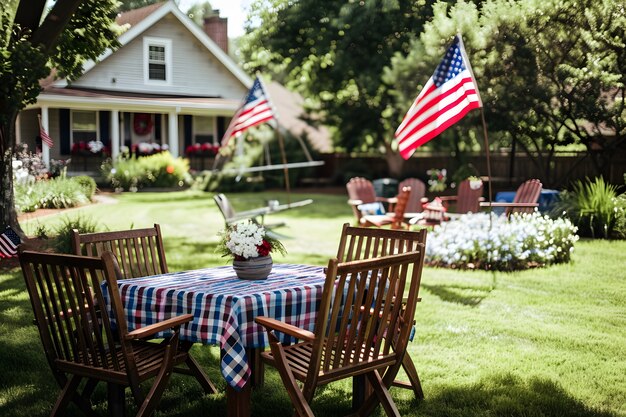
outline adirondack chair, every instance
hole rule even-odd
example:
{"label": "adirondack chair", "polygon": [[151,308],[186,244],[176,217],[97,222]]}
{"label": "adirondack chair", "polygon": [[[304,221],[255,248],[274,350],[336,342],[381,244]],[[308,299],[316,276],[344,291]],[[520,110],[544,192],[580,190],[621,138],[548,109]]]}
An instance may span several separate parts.
{"label": "adirondack chair", "polygon": [[349,198],[348,203],[352,208],[358,223],[363,215],[359,207],[366,204],[381,203],[381,207],[386,211],[389,212],[393,211],[394,205],[397,200],[396,198],[377,197],[375,191],[374,187],[372,182],[365,178],[359,177],[355,177],[350,179],[346,186]]}
{"label": "adirondack chair", "polygon": [[405,210],[406,213],[420,213],[423,209],[422,205],[429,200],[425,197],[426,190],[426,186],[424,182],[416,178],[408,178],[398,183],[398,195],[404,187],[411,187],[411,194]]}
{"label": "adirondack chair", "polygon": [[542,188],[542,183],[537,179],[530,179],[521,184],[517,190],[513,202],[509,203],[505,202],[484,202],[479,205],[482,207],[501,207],[505,208],[504,215],[508,217],[515,213],[532,213],[539,205],[538,203]]}
{"label": "adirondack chair", "polygon": [[[74,402],[87,416],[97,415],[90,405],[90,398],[98,382],[106,382],[109,387],[109,415],[124,415],[124,401],[123,388],[129,386],[138,409],[137,417],[150,416],[156,408],[171,375],[173,366],[185,362],[188,354],[177,349],[180,326],[193,320],[192,314],[184,314],[129,332],[116,281],[121,277],[114,255],[106,251],[100,258],[22,251],[19,256],[23,274],[46,357],[61,391],[51,412],[52,417],[63,415],[70,402]],[[106,305],[101,285],[103,279],[107,286],[112,313],[116,321],[116,327],[112,328],[108,314],[103,314],[98,320],[98,306]],[[159,332],[169,333],[161,343],[145,342],[146,338],[153,338]],[[141,385],[152,378],[147,395],[142,392]]]}
{"label": "adirondack chair", "polygon": [[406,208],[412,192],[411,187],[404,187],[397,197],[397,200],[395,204],[393,213],[380,214],[374,215],[364,215],[360,218],[359,223],[362,226],[369,226],[382,227],[390,224],[391,229],[399,229],[406,228],[405,217]]}
{"label": "adirondack chair", "polygon": [[[259,316],[254,320],[267,330],[271,350],[261,355],[263,361],[276,368],[294,406],[297,416],[310,417],[314,415],[310,405],[317,387],[345,378],[364,377],[371,385],[374,391],[358,406],[357,415],[368,416],[380,402],[388,416],[401,416],[388,391],[401,366],[411,331],[419,289],[425,249],[421,245],[419,250],[401,254],[338,264],[337,258],[329,260],[322,300],[316,320],[314,333],[268,317]],[[277,332],[290,335],[302,341],[285,347],[278,338]],[[398,302],[396,294],[407,294],[407,303]],[[297,380],[303,384],[300,389]]]}
{"label": "adirondack chair", "polygon": [[[421,246],[425,245],[426,235],[426,229],[415,231],[380,229],[353,227],[346,223],[343,227],[337,254],[338,262],[348,262],[365,259],[369,259],[418,250]],[[409,380],[408,383],[397,379],[392,382],[394,386],[413,390],[416,399],[424,399],[424,394],[418,374],[412,359],[407,351],[402,361],[402,365]],[[417,302],[422,300],[418,297]]]}
{"label": "adirondack chair", "polygon": [[[138,229],[80,234],[76,229],[72,230],[72,250],[74,254],[95,257],[100,256],[105,252],[109,251],[115,256],[119,266],[122,278],[132,278],[169,273],[168,270],[160,226],[156,223],[153,228]],[[198,362],[188,353],[185,363],[186,368],[174,368],[175,372],[194,376],[206,392],[210,394],[218,392]],[[180,341],[179,346],[180,351],[188,352],[193,345],[186,341]]]}
{"label": "adirondack chair", "polygon": [[[480,206],[480,202],[484,200],[482,196],[483,190],[483,184],[481,181],[479,186],[474,185],[471,180],[464,180],[459,183],[457,196],[441,196],[439,197],[447,209],[446,217],[450,218],[456,215],[471,213],[478,213]],[[455,203],[455,209],[452,213],[449,208],[449,203]]]}

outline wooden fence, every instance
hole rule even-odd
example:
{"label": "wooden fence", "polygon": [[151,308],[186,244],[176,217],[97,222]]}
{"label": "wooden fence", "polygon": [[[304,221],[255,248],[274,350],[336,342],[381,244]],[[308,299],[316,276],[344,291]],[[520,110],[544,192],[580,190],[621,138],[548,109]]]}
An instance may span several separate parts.
{"label": "wooden fence", "polygon": [[[555,155],[549,163],[543,164],[550,167],[547,175],[529,156],[517,154],[513,159],[509,153],[491,154],[491,167],[494,188],[501,189],[515,187],[525,180],[531,178],[540,178],[546,188],[565,188],[574,180],[598,177],[598,172],[591,158],[585,153],[571,153]],[[345,154],[326,154],[319,157],[326,162],[314,171],[307,173],[302,183],[323,183],[344,184],[351,176],[365,176],[369,178],[378,178],[389,177],[387,162],[384,157],[356,156]],[[475,155],[465,156],[462,163],[450,155],[440,154],[433,154],[422,156],[414,156],[403,164],[402,177],[414,177],[427,179],[426,171],[433,168],[447,168],[449,179],[463,164],[471,164],[482,177],[488,175],[485,155]],[[606,180],[613,184],[624,185],[626,170],[626,153],[612,155],[608,163],[603,164],[600,168]]]}

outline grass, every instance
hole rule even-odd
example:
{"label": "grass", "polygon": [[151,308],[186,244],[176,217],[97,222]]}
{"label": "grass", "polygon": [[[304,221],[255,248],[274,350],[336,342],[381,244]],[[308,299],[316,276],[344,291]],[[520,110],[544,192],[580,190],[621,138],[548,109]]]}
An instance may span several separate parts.
{"label": "grass", "polygon": [[[626,241],[584,241],[577,242],[572,263],[515,273],[496,273],[425,268],[422,282],[421,301],[416,313],[417,335],[409,349],[420,374],[426,397],[422,402],[415,401],[409,391],[393,388],[392,393],[403,416],[521,416],[579,416],[583,417],[626,416],[626,276],[624,272]],[[225,264],[226,260],[214,253],[223,220],[209,194],[182,192],[165,194],[143,193],[120,195],[118,204],[98,204],[65,214],[30,220],[22,224],[27,233],[32,233],[43,224],[52,230],[66,216],[92,216],[110,230],[148,226],[156,222],[162,225],[170,270],[179,270]],[[43,355],[20,272],[16,268],[0,270],[0,348],[0,415],[23,417],[47,416],[58,392]],[[353,218],[344,196],[292,194],[292,199],[314,198],[314,205],[272,215],[271,221],[286,221],[289,227],[282,231],[295,238],[283,240],[289,254],[274,261],[323,264],[336,252],[341,225]],[[196,346],[193,351],[221,390],[220,394],[206,396],[192,379],[176,376],[165,394],[157,415],[186,417],[225,414],[224,382],[219,374],[217,349]],[[268,370],[265,386],[253,392],[253,415],[278,417],[292,415],[289,401],[275,372]],[[349,411],[349,384],[336,384],[319,390],[312,405],[317,416],[346,415]],[[254,208],[277,194],[249,193],[229,196],[237,209]],[[102,386],[96,393],[95,400],[100,414],[106,414],[106,392]],[[278,194],[279,201],[286,201],[285,194]]]}

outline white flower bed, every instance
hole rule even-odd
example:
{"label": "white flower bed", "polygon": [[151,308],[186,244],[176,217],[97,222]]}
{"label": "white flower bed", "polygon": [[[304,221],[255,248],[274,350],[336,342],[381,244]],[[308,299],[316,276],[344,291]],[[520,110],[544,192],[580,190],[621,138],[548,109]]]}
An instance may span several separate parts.
{"label": "white flower bed", "polygon": [[538,213],[515,215],[509,219],[492,214],[492,224],[490,229],[489,214],[484,213],[462,215],[459,220],[445,222],[430,232],[427,239],[426,262],[431,265],[455,268],[508,270],[517,270],[557,263],[568,262],[575,243],[578,239],[576,232],[577,228],[567,219],[551,219]]}

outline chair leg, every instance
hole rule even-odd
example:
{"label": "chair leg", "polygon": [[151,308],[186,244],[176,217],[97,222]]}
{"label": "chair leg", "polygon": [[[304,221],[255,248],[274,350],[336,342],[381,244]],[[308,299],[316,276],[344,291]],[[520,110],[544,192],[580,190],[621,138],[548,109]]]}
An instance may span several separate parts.
{"label": "chair leg", "polygon": [[73,375],[66,383],[58,397],[56,402],[51,413],[51,417],[63,415],[66,408],[69,403],[73,398],[77,396],[80,398],[77,393],[77,390],[82,378],[78,376]]}
{"label": "chair leg", "polygon": [[188,367],[190,371],[207,394],[214,394],[218,391],[209,378],[195,359],[190,355],[189,355],[185,363]]}
{"label": "chair leg", "polygon": [[174,349],[169,345],[166,349],[162,366],[159,373],[154,380],[151,388],[145,398],[136,416],[137,417],[147,417],[151,416],[159,402],[173,371],[173,363]]}
{"label": "chair leg", "polygon": [[407,389],[412,389],[417,400],[421,400],[424,399],[424,395],[419,377],[417,371],[413,362],[407,351],[405,354],[402,362],[402,366],[409,379],[409,383],[402,381],[398,380],[394,380],[393,385],[396,386]]}
{"label": "chair leg", "polygon": [[387,388],[384,384],[382,379],[378,371],[375,370],[366,374],[367,377],[370,383],[373,388],[374,392],[370,397],[377,396],[387,415],[388,416],[400,417],[399,412]]}
{"label": "chair leg", "polygon": [[293,374],[288,367],[282,344],[278,340],[271,331],[269,334],[271,351],[275,359],[275,365],[277,369],[289,396],[295,409],[297,417],[315,417],[308,403],[299,387]]}

